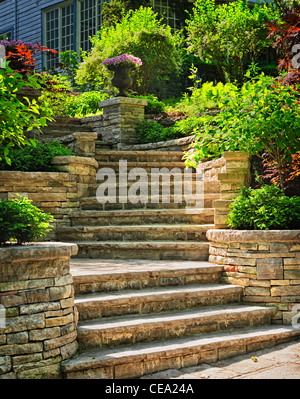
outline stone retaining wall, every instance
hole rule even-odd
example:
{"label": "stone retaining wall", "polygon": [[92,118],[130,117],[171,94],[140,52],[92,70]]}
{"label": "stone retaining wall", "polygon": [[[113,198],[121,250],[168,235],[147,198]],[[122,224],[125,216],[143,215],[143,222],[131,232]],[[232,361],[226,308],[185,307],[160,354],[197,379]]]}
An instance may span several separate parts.
{"label": "stone retaining wall", "polygon": [[56,227],[70,226],[69,214],[74,210],[79,209],[79,199],[88,195],[89,184],[96,184],[96,174],[98,163],[92,158],[69,156],[53,157],[53,163],[59,172],[31,172],[9,171],[0,171],[0,198],[6,198],[10,199],[16,197],[16,194],[27,197],[32,200],[34,205],[46,212],[52,214],[55,219],[54,228],[44,239],[56,240]]}
{"label": "stone retaining wall", "polygon": [[9,246],[0,248],[0,297],[1,311],[5,310],[5,326],[2,317],[0,327],[0,379],[5,378],[14,379],[61,378],[60,364],[64,360],[74,355],[77,350],[77,314],[74,307],[74,292],[72,276],[70,272],[70,256],[76,255],[78,247],[74,244],[52,243],[42,243],[34,245],[18,246]]}
{"label": "stone retaining wall", "polygon": [[278,311],[274,317],[273,322],[277,324],[290,324],[292,317],[297,314],[296,306],[300,301],[300,230],[287,231],[283,230],[260,231],[228,230],[217,229],[207,231],[207,237],[210,242],[209,261],[216,264],[223,265],[224,269],[222,277],[222,281],[232,284],[237,284],[244,287],[244,302],[249,304],[272,305],[277,307]]}

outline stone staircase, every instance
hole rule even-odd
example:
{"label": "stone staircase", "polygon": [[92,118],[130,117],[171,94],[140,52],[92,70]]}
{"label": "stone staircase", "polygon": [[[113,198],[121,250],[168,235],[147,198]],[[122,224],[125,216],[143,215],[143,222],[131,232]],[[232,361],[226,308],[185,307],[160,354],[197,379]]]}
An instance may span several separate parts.
{"label": "stone staircase", "polygon": [[[158,182],[155,187],[158,202],[126,202],[120,195],[128,185],[121,180],[116,189],[118,201],[109,203],[99,203],[95,195],[99,186],[91,186],[89,196],[81,199],[81,210],[71,213],[72,226],[58,229],[58,240],[77,243],[79,251],[71,266],[75,290],[75,302],[78,313],[78,333],[79,353],[73,358],[62,363],[62,370],[65,378],[134,378],[171,368],[178,368],[211,362],[288,341],[299,333],[290,326],[272,326],[271,320],[276,311],[275,307],[249,306],[242,303],[243,287],[222,283],[222,266],[208,263],[209,244],[206,238],[206,231],[214,227],[214,213],[211,202],[220,196],[218,182],[204,182],[204,204],[194,212],[186,212],[187,201],[178,202],[175,193],[170,192],[170,203],[161,203],[163,184]],[[127,160],[128,171],[132,168],[139,167],[149,171],[153,168],[178,168],[183,172],[185,167],[181,159],[182,153],[178,152],[101,150],[101,143],[95,155],[100,167],[113,168],[118,181],[120,159]],[[196,172],[189,177],[191,186],[195,185]],[[147,186],[148,195],[151,191],[151,186]],[[173,181],[171,190],[177,185]]]}

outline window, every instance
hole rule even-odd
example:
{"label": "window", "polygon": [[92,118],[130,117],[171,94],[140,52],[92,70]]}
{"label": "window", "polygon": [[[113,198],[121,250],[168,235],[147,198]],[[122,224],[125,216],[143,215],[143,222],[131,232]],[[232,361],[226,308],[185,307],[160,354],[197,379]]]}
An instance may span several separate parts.
{"label": "window", "polygon": [[163,17],[166,24],[167,24],[171,27],[173,31],[178,30],[182,28],[181,23],[181,21],[177,18],[176,14],[170,5],[170,1],[168,0],[152,0],[152,6],[154,10],[155,13],[157,13]]}
{"label": "window", "polygon": [[[74,50],[79,54],[81,49],[84,51],[90,51],[91,47],[90,36],[94,36],[101,26],[102,22],[102,4],[111,0],[70,0],[59,5],[49,8],[44,11],[44,44],[49,48],[62,52],[68,50]],[[52,58],[48,57],[44,59],[44,64],[47,70],[55,67],[56,60]]]}
{"label": "window", "polygon": [[[73,2],[69,2],[62,5],[62,6],[50,9],[44,13],[44,35],[45,39],[44,42],[46,47],[57,50],[57,51],[61,52],[74,49],[74,15]],[[45,66],[47,70],[54,68],[57,61],[56,57],[48,57],[43,60],[45,60]]]}
{"label": "window", "polygon": [[13,40],[13,31],[11,30],[6,30],[8,31],[4,31],[0,32],[0,41],[4,40],[8,40],[9,41]]}

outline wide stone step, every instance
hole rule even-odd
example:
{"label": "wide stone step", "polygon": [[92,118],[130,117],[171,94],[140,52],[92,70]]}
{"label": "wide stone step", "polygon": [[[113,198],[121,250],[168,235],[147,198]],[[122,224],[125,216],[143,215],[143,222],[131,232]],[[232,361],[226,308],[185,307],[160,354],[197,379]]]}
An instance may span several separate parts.
{"label": "wide stone step", "polygon": [[164,224],[174,225],[178,223],[187,224],[214,224],[214,208],[199,208],[193,213],[187,213],[185,209],[168,209],[126,210],[99,211],[87,210],[71,213],[70,216],[73,226],[85,225],[96,226],[121,225]]}
{"label": "wide stone step", "polygon": [[198,284],[216,283],[220,280],[223,266],[215,265],[208,262],[195,261],[170,261],[120,260],[82,259],[71,259],[71,270],[75,291],[75,295],[103,291],[105,292],[126,289],[138,289],[163,286],[178,286]]}
{"label": "wide stone step", "polygon": [[[174,173],[178,170],[178,174],[183,174],[186,169],[185,161],[168,161],[166,162],[161,160],[157,162],[131,162],[127,161],[127,170],[129,171],[134,168],[143,169],[149,172],[156,173],[169,173],[172,169]],[[110,168],[117,172],[124,172],[124,167],[122,164],[122,169],[120,170],[120,162],[103,161],[99,161],[98,164],[99,169],[102,168]],[[190,174],[196,174],[196,169],[191,167],[190,170]],[[161,170],[166,167],[166,171]]]}
{"label": "wide stone step", "polygon": [[104,241],[100,242],[88,241],[76,241],[78,248],[77,258],[108,259],[138,259],[161,260],[195,260],[208,261],[209,243],[207,242],[198,242],[188,241],[190,242],[179,241],[175,242],[171,241],[141,241],[135,242],[125,241],[121,242],[117,241]]}
{"label": "wide stone step", "polygon": [[138,163],[147,162],[182,162],[183,152],[167,151],[120,151],[115,150],[111,151],[108,151],[104,153],[96,151],[95,156],[96,160],[100,162],[117,162],[120,160],[126,160],[129,162],[140,162]]}
{"label": "wide stone step", "polygon": [[155,225],[146,225],[114,226],[83,226],[65,227],[57,229],[58,240],[65,241],[87,241],[91,240],[100,241],[153,241],[157,240],[164,241],[207,241],[206,234],[207,230],[215,228],[213,224],[207,225],[166,225],[168,224],[162,225],[157,224]]}
{"label": "wide stone step", "polygon": [[[95,153],[99,154],[104,153],[102,154],[106,154],[107,150],[110,150],[112,148],[112,144],[100,140],[96,140],[95,143],[95,149],[96,149]],[[100,160],[96,157],[95,156],[96,160]]]}
{"label": "wide stone step", "polygon": [[93,378],[103,379],[107,378],[112,379],[137,378],[152,373],[172,368],[178,369],[184,367],[195,366],[202,363],[209,363],[228,358],[236,355],[248,353],[252,351],[273,346],[291,340],[300,335],[299,331],[289,326],[265,326],[257,328],[251,328],[235,331],[204,334],[152,343],[144,343],[122,348],[102,349],[86,351],[73,358],[62,363],[62,368],[65,378],[80,378],[84,379]]}
{"label": "wide stone step", "polygon": [[98,293],[81,295],[75,298],[75,304],[79,314],[79,320],[89,320],[104,317],[133,314],[148,314],[174,310],[178,311],[186,309],[225,304],[240,301],[243,291],[243,287],[234,285],[214,284],[204,284],[202,285],[191,285],[183,287],[157,287],[138,290],[130,290],[116,291],[108,293]]}
{"label": "wide stone step", "polygon": [[238,305],[224,305],[199,309],[185,310],[181,312],[166,312],[161,314],[147,315],[142,315],[120,316],[116,318],[101,319],[89,321],[83,321],[78,324],[78,340],[80,350],[87,350],[97,348],[102,348],[116,346],[133,345],[137,343],[164,340],[204,333],[244,328],[266,324],[270,324],[271,317],[276,313],[276,307],[265,307]]}
{"label": "wide stone step", "polygon": [[104,183],[108,193],[115,189],[117,194],[124,192],[128,194],[134,190],[140,189],[149,194],[153,193],[166,194],[170,193],[171,195],[178,194],[184,195],[185,194],[195,194],[197,191],[206,194],[220,194],[220,184],[218,181],[204,182],[197,179],[197,175],[193,174],[192,179],[184,180],[184,178],[178,180],[170,179],[155,181],[151,181],[150,177],[146,182],[132,180],[124,181],[122,180],[121,182],[117,181],[112,183],[102,182],[100,180],[98,184],[91,184],[89,187],[89,196],[95,196],[99,187]]}
{"label": "wide stone step", "polygon": [[111,196],[102,198],[100,203],[96,197],[84,197],[80,199],[81,208],[84,210],[102,210],[123,209],[127,210],[132,209],[185,209],[189,207],[194,208],[212,208],[213,201],[220,199],[220,193],[207,193],[202,197],[195,200],[195,195],[189,196],[186,198],[183,196],[178,196],[170,195],[168,202],[165,196],[146,196],[140,197],[139,202],[135,203],[130,201],[130,198],[126,197],[113,197]]}

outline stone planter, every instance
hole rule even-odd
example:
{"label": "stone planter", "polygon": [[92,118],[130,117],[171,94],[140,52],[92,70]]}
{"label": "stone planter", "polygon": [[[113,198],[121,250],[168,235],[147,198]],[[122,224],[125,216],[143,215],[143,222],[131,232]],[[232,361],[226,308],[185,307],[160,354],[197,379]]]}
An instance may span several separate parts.
{"label": "stone planter", "polygon": [[74,355],[77,350],[77,316],[74,306],[74,294],[72,277],[69,266],[70,256],[77,254],[77,245],[61,243],[37,243],[23,246],[9,246],[0,248],[0,302],[1,306],[0,343],[0,379],[5,378],[14,379],[61,378],[60,364],[64,360]]}
{"label": "stone planter", "polygon": [[272,322],[276,324],[290,324],[299,311],[300,293],[300,230],[272,230],[266,231],[256,230],[252,231],[246,230],[235,230],[217,229],[207,231],[207,237],[210,242],[209,261],[216,264],[222,264],[224,268],[221,280],[225,282],[244,286],[244,295],[243,299],[246,303],[276,306],[278,310]]}
{"label": "stone planter", "polygon": [[115,96],[118,97],[129,97],[128,90],[131,86],[133,81],[130,76],[130,72],[134,69],[134,67],[125,65],[126,66],[120,65],[116,66],[109,66],[108,69],[114,72],[114,75],[111,82],[113,86],[117,88],[120,92]]}

